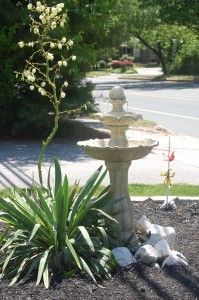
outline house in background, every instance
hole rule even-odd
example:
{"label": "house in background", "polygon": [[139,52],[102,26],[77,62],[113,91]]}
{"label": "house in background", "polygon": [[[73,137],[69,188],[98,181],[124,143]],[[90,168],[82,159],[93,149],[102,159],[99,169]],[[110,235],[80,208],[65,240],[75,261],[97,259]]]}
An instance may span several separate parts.
{"label": "house in background", "polygon": [[132,47],[129,47],[126,43],[122,43],[120,46],[120,50],[121,56],[127,54],[130,56],[132,56],[135,58],[135,62],[146,63],[152,62],[156,62],[159,63],[159,60],[156,54],[149,49],[146,48],[144,49]]}

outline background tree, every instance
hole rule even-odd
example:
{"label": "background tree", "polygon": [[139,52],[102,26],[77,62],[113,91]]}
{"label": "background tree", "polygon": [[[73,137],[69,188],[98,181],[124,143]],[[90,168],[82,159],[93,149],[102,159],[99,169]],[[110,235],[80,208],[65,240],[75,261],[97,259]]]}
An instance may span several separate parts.
{"label": "background tree", "polygon": [[[166,74],[170,72],[175,72],[175,68],[174,66],[176,57],[178,56],[178,69],[180,71],[179,64],[189,60],[191,55],[195,62],[190,65],[196,64],[198,67],[198,59],[196,53],[197,37],[193,31],[193,27],[196,29],[196,26],[191,26],[194,24],[196,25],[196,21],[193,21],[192,25],[189,21],[191,15],[198,14],[191,11],[198,6],[197,4],[190,6],[190,14],[185,21],[180,23],[185,26],[179,26],[173,16],[173,22],[171,22],[172,18],[163,17],[163,8],[166,9],[166,2],[172,3],[178,1],[165,1],[149,0],[145,1],[139,0],[126,0],[128,1],[120,0],[118,3],[118,17],[123,25],[123,30],[126,42],[131,37],[136,37],[141,42],[143,46],[149,49],[154,53],[155,53],[161,63],[163,71]],[[183,45],[188,45],[191,38],[195,41],[192,45],[191,51],[189,51],[189,57],[185,59],[185,48]],[[181,68],[186,72],[190,73],[190,67],[188,72],[185,68]],[[184,57],[184,59],[180,59],[181,53]],[[125,16],[128,10],[128,18]],[[180,15],[176,20],[180,19]]]}
{"label": "background tree", "polygon": [[169,24],[176,24],[184,26],[192,30],[198,34],[199,32],[199,1],[197,0],[174,0],[170,1],[164,0],[147,0],[143,2],[143,5],[148,5],[152,6],[156,5],[159,7],[159,11],[162,21]]}
{"label": "background tree", "polygon": [[[28,40],[29,34],[27,13],[25,8],[29,2],[24,0],[18,1],[10,0],[6,1],[0,0],[1,7],[0,10],[0,60],[1,64],[0,79],[1,84],[0,95],[0,135],[19,136],[46,136],[51,128],[50,108],[49,103],[36,94],[32,93],[14,77],[14,70],[20,71],[24,67],[21,63],[29,53],[28,49],[23,55],[18,53],[17,42],[21,37],[24,40]],[[63,101],[61,109],[75,109],[80,106],[89,101],[92,103],[91,86],[84,86],[82,80],[97,58],[95,51],[111,43],[111,31],[115,22],[113,10],[115,9],[115,4],[113,0],[97,1],[91,1],[85,0],[81,1],[65,0],[63,2],[68,11],[69,22],[64,28],[66,35],[74,41],[74,54],[78,57],[77,61],[66,69],[64,74],[68,79],[69,87],[67,93],[67,101]],[[53,1],[49,0],[48,4],[55,4],[60,2],[60,0]]]}

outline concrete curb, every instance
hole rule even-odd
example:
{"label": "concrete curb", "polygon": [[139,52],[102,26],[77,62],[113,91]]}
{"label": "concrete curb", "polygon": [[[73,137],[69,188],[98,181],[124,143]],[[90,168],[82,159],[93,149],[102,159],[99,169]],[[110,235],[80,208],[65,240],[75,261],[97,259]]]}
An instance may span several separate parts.
{"label": "concrete curb", "polygon": [[[144,196],[131,196],[130,195],[131,201],[137,202],[141,202],[149,200],[156,201],[165,201],[165,196],[154,196],[150,197]],[[169,199],[169,201],[175,200],[192,201],[198,201],[199,199],[199,195],[198,197],[184,196],[180,196],[174,197],[176,196],[170,196]]]}

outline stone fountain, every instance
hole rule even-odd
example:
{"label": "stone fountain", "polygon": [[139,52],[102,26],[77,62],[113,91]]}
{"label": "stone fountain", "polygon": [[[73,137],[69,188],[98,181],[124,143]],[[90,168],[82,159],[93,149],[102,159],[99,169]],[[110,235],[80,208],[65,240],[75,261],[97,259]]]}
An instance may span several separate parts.
{"label": "stone fountain", "polygon": [[94,115],[107,126],[111,133],[111,139],[94,139],[78,142],[78,145],[82,147],[88,155],[95,159],[104,160],[106,166],[109,171],[111,188],[116,202],[113,209],[114,216],[118,222],[118,228],[121,234],[121,238],[125,241],[128,241],[131,236],[132,238],[134,231],[134,216],[133,205],[128,192],[128,171],[132,160],[137,160],[142,158],[149,154],[153,148],[158,145],[158,142],[150,139],[139,140],[127,139],[126,132],[129,128],[137,119],[137,115],[133,113],[125,111],[123,107],[126,102],[125,92],[121,86],[116,86],[111,89],[109,96],[112,106],[112,110],[106,114],[98,113]]}

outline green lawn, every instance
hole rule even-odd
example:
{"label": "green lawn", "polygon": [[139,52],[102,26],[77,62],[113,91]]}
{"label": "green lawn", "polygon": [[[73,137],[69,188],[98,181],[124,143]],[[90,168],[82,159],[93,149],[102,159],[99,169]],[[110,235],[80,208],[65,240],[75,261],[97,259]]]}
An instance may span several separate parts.
{"label": "green lawn", "polygon": [[[137,184],[129,184],[129,191],[130,195],[139,196],[164,196],[166,192],[165,186],[162,184],[153,185]],[[171,187],[170,194],[174,196],[199,196],[199,185],[178,184],[177,184],[176,184]]]}
{"label": "green lawn", "polygon": [[112,70],[112,68],[106,68],[104,69],[97,70],[95,71],[91,71],[87,73],[87,77],[96,77],[105,76],[111,74]]}
{"label": "green lawn", "polygon": [[[149,196],[147,197],[154,196],[164,196],[166,192],[165,186],[162,184],[151,185],[141,184],[129,184],[129,194],[132,196]],[[170,193],[171,195],[176,196],[192,196],[199,197],[199,185],[179,184],[173,184],[171,188]],[[4,190],[0,190],[0,197],[4,197],[10,190],[11,189],[2,189]],[[100,190],[100,192],[103,188],[101,185]],[[20,193],[20,189],[18,189],[19,194]]]}

